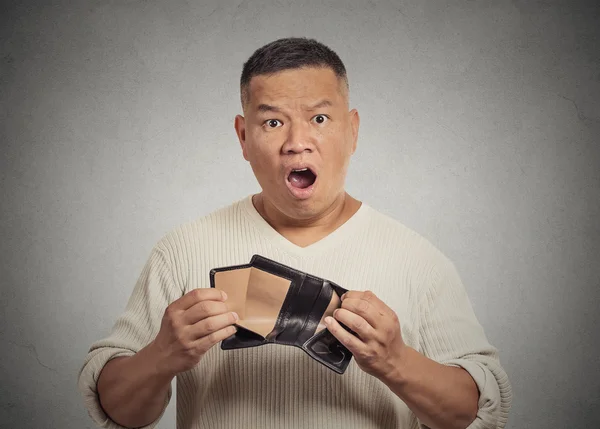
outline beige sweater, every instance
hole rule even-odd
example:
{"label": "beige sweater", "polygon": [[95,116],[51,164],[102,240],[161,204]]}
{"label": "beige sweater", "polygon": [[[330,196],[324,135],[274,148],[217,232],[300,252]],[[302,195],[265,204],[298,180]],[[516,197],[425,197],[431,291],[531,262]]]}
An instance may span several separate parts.
{"label": "beige sweater", "polygon": [[[472,375],[480,391],[478,416],[470,428],[501,428],[505,425],[511,401],[511,385],[499,362],[496,349],[489,344],[474,314],[462,283],[452,263],[425,239],[401,224],[364,204],[354,216],[336,231],[313,245],[303,248],[296,246],[277,233],[259,214],[248,197],[198,220],[184,224],[166,234],[154,247],[133,291],[125,311],[116,322],[110,335],[92,345],[79,376],[79,386],[92,419],[105,428],[122,428],[110,420],[99,405],[96,387],[99,373],[107,361],[118,356],[132,355],[153,340],[159,329],[162,316],[167,305],[192,289],[209,287],[209,271],[213,268],[248,263],[253,254],[258,254],[334,282],[349,290],[371,290],[398,314],[405,343],[442,364],[461,366]],[[419,428],[419,422],[405,404],[377,379],[360,370],[353,359],[344,375],[337,374],[312,359],[297,347],[270,344],[257,347],[223,351],[218,344],[206,354],[195,368],[177,376],[177,429],[280,428]]]}

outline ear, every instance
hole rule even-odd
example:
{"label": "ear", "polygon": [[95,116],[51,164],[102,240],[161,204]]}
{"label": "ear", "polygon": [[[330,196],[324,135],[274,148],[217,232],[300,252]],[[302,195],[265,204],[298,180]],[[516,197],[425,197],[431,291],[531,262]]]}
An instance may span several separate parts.
{"label": "ear", "polygon": [[248,162],[248,159],[246,147],[245,118],[240,115],[235,116],[234,126],[239,142],[241,146],[244,159]]}
{"label": "ear", "polygon": [[357,148],[358,135],[360,123],[360,118],[357,110],[356,109],[352,109],[349,113],[350,117],[350,122],[352,134],[353,143],[352,150],[352,154],[354,154]]}

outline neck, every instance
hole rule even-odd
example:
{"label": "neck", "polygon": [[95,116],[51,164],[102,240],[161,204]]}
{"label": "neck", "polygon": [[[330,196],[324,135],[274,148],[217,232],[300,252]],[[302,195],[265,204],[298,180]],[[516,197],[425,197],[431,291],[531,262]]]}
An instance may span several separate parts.
{"label": "neck", "polygon": [[304,247],[309,245],[323,238],[331,233],[353,216],[362,204],[345,192],[342,192],[325,210],[309,218],[295,218],[283,213],[274,206],[262,193],[258,194],[253,197],[253,203],[256,209],[263,218],[280,234],[290,241],[297,245]]}

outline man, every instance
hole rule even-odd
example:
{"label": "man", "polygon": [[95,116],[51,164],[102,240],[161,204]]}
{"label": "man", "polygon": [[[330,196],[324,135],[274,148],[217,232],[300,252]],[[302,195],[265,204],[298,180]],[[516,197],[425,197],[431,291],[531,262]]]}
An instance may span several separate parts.
{"label": "man", "polygon": [[[504,428],[511,400],[510,383],[473,312],[454,265],[431,244],[411,230],[351,197],[344,190],[346,171],[357,144],[360,115],[348,107],[348,84],[344,64],[332,50],[313,40],[294,38],[277,40],[257,50],[245,64],[241,79],[242,116],[235,117],[235,129],[245,158],[250,164],[263,191],[207,216],[174,229],[155,245],[124,312],[109,337],[92,345],[78,381],[92,419],[108,428],[155,426],[171,396],[170,383],[177,376],[177,428],[419,428]],[[228,309],[227,296],[209,285],[209,271],[214,268],[248,263],[254,253],[334,282],[349,290],[333,317],[326,320],[327,329],[353,353],[354,359],[342,376],[317,363],[296,347],[273,345],[223,351],[216,345],[236,332],[237,315]],[[340,322],[355,332],[349,333]]]}

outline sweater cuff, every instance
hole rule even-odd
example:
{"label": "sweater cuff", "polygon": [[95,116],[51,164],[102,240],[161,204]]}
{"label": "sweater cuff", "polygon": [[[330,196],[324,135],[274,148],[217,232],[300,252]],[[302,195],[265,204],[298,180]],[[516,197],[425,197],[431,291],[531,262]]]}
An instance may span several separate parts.
{"label": "sweater cuff", "polygon": [[501,429],[505,427],[512,397],[510,385],[507,377],[501,367],[493,368],[488,368],[484,363],[469,359],[456,359],[443,362],[444,365],[455,366],[462,368],[470,374],[477,386],[479,393],[477,417],[466,429]]}
{"label": "sweater cuff", "polygon": [[[131,356],[135,354],[132,350],[105,347],[100,349],[95,350],[89,354],[87,359],[79,374],[78,387],[84,399],[84,403],[89,415],[96,424],[103,428],[112,429],[130,429],[115,422],[106,414],[100,403],[97,388],[97,383],[101,372],[105,365],[111,360],[118,357]],[[169,386],[167,397],[161,413],[157,419],[148,425],[138,428],[141,429],[151,429],[155,427],[163,416],[172,396],[172,387]]]}

